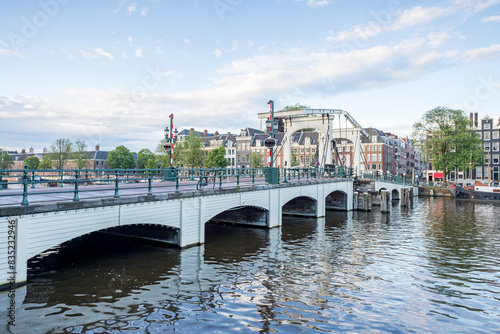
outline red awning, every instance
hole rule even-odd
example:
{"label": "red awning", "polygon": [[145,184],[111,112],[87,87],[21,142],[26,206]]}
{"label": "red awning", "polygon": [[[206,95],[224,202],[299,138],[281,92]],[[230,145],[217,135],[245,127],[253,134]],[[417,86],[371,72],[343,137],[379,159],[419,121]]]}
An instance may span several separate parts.
{"label": "red awning", "polygon": [[434,178],[443,178],[443,173],[441,172],[437,172],[439,173],[434,173]]}

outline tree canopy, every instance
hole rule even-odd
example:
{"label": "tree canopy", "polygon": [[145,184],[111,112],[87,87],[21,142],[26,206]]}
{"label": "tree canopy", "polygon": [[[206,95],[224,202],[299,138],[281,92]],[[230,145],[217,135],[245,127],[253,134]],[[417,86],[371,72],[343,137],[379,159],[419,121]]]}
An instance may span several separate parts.
{"label": "tree canopy", "polygon": [[0,169],[4,170],[6,169],[10,169],[13,164],[14,166],[14,162],[13,160],[8,153],[2,153],[4,154],[0,155]]}
{"label": "tree canopy", "polygon": [[85,167],[86,167],[89,159],[86,155],[87,147],[86,142],[83,140],[77,139],[75,142],[74,146],[74,150],[73,154],[77,169],[81,169]]}
{"label": "tree canopy", "polygon": [[181,141],[177,143],[174,148],[174,158],[178,164],[181,164],[187,167],[197,167],[202,166],[205,155],[203,148],[203,140],[195,134],[194,130],[191,130],[188,136]]}
{"label": "tree canopy", "polygon": [[72,142],[68,139],[57,139],[51,144],[50,151],[50,157],[56,169],[62,169],[66,163],[71,157],[72,153]]}
{"label": "tree canopy", "polygon": [[[157,167],[156,162],[157,159],[155,155],[151,150],[147,149],[143,149],[138,152],[137,157],[137,168],[141,169],[148,168],[155,168]],[[152,160],[152,162],[151,163],[148,161]]]}
{"label": "tree canopy", "polygon": [[108,167],[112,169],[131,169],[135,167],[135,163],[133,154],[129,149],[122,145],[115,147],[115,150],[110,151],[106,160]]}
{"label": "tree canopy", "polygon": [[211,151],[210,152],[206,161],[205,166],[209,168],[224,168],[228,166],[229,164],[228,160],[224,157],[226,152],[225,148],[221,146]]}
{"label": "tree canopy", "polygon": [[473,130],[472,125],[470,121],[462,110],[456,110],[445,107],[439,107],[426,112],[419,121],[413,125],[413,135],[414,139],[421,143],[428,158],[432,163],[434,169],[443,171],[445,183],[449,172],[460,169],[463,171],[471,170],[475,168],[477,164],[484,164],[484,153],[481,144],[481,139],[478,133]]}
{"label": "tree canopy", "polygon": [[42,160],[38,166],[38,169],[44,170],[47,169],[51,169],[53,166],[53,162],[51,158],[50,154],[45,154],[42,159]]}
{"label": "tree canopy", "polygon": [[308,109],[311,107],[308,105],[302,105],[298,103],[294,104],[296,105],[288,105],[283,108],[282,111],[296,110],[301,109]]}
{"label": "tree canopy", "polygon": [[27,165],[28,167],[28,169],[37,169],[40,163],[40,162],[39,158],[35,156],[30,156],[32,157],[28,157],[24,160],[23,165]]}
{"label": "tree canopy", "polygon": [[264,166],[265,162],[264,156],[255,152],[251,152],[249,157],[250,163],[251,168],[261,168]]}

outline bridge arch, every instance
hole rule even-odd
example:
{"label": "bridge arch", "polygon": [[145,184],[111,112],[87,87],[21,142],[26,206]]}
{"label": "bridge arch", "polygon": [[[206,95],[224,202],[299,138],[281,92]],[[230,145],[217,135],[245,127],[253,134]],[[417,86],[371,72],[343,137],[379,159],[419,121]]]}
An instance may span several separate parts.
{"label": "bridge arch", "polygon": [[298,196],[290,200],[282,206],[282,214],[287,215],[304,216],[313,217],[317,217],[318,206],[317,199],[309,196]]}
{"label": "bridge arch", "polygon": [[348,194],[342,190],[335,190],[327,195],[325,199],[325,205],[326,209],[348,211]]}
{"label": "bridge arch", "polygon": [[391,194],[392,201],[393,200],[399,200],[400,198],[400,191],[397,189],[392,189]]}

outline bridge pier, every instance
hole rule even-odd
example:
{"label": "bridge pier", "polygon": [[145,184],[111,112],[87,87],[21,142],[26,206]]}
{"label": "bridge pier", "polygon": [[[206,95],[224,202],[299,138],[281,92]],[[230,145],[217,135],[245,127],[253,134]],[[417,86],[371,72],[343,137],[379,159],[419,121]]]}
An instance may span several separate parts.
{"label": "bridge pier", "polygon": [[392,207],[391,200],[391,195],[390,191],[386,190],[382,190],[380,194],[381,200],[381,212],[387,212],[387,213],[391,211],[391,205]]}

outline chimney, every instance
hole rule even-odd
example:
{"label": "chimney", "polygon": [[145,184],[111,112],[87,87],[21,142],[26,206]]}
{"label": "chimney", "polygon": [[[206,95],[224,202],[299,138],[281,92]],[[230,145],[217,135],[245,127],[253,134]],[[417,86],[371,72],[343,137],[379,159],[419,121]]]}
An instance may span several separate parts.
{"label": "chimney", "polygon": [[208,133],[207,130],[204,130],[204,137],[208,137]]}
{"label": "chimney", "polygon": [[32,146],[29,150],[30,155],[31,154],[34,154],[34,149]]}
{"label": "chimney", "polygon": [[48,153],[48,151],[46,147],[44,147],[43,152],[44,153]]}
{"label": "chimney", "polygon": [[22,148],[21,153],[22,154],[26,154],[26,152],[25,148]]}
{"label": "chimney", "polygon": [[99,151],[100,149],[100,147],[99,143],[96,143],[95,146],[95,151]]}
{"label": "chimney", "polygon": [[473,112],[470,112],[470,122],[472,125],[474,120],[473,119]]}
{"label": "chimney", "polygon": [[476,112],[474,116],[475,116],[474,124],[476,128],[477,126],[478,128],[478,113]]}

